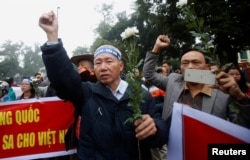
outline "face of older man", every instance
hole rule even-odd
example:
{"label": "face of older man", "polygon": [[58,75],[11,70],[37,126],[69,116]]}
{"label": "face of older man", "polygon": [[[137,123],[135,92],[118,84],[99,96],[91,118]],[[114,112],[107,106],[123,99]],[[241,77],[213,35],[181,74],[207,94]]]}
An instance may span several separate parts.
{"label": "face of older man", "polygon": [[101,53],[103,54],[99,54],[94,60],[94,70],[97,78],[100,82],[110,86],[120,81],[120,74],[123,69],[124,65],[121,60],[120,62],[116,57],[111,54],[107,53]]}

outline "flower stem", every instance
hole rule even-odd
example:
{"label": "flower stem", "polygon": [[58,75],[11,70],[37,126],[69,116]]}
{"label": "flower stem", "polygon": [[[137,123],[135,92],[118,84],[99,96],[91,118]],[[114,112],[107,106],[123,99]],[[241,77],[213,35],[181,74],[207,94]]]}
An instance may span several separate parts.
{"label": "flower stem", "polygon": [[138,160],[141,160],[141,154],[140,145],[140,141],[141,140],[137,139],[138,153]]}

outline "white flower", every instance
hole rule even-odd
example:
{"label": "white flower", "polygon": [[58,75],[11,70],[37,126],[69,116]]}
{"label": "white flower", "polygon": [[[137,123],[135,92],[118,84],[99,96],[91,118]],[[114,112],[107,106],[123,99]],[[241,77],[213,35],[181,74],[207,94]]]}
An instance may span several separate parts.
{"label": "white flower", "polygon": [[185,5],[187,4],[187,0],[179,0],[176,4],[177,9],[178,8],[181,8]]}
{"label": "white flower", "polygon": [[122,37],[122,40],[126,39],[132,36],[137,36],[135,35],[139,33],[139,30],[135,27],[130,27],[132,28],[128,27],[129,28],[125,29],[126,30],[119,35]]}

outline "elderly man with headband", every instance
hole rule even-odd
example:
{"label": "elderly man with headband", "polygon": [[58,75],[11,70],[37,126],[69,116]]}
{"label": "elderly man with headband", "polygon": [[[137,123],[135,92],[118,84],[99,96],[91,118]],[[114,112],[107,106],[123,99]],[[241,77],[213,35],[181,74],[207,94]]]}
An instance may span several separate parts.
{"label": "elderly man with headband", "polygon": [[[160,147],[167,142],[167,133],[168,123],[161,118],[160,114],[155,109],[154,102],[148,91],[142,89],[145,95],[144,101],[140,106],[143,115],[141,120],[133,123],[123,123],[133,115],[133,109],[128,104],[130,99],[127,92],[131,92],[132,90],[128,83],[120,78],[120,74],[124,68],[124,64],[121,60],[122,53],[115,47],[111,45],[103,45],[96,49],[94,56],[94,71],[98,80],[96,83],[88,82],[83,82],[71,63],[63,46],[62,40],[58,38],[58,21],[54,11],[48,13],[44,13],[39,20],[39,25],[45,32],[47,36],[47,42],[41,47],[43,60],[47,71],[47,75],[53,84],[60,98],[67,100],[73,103],[76,108],[76,112],[81,115],[80,132],[77,149],[77,154],[79,159],[108,159],[132,160],[139,159],[139,155],[144,160],[151,159],[150,147]],[[67,150],[71,146],[67,146]],[[138,141],[140,144],[138,147]]]}

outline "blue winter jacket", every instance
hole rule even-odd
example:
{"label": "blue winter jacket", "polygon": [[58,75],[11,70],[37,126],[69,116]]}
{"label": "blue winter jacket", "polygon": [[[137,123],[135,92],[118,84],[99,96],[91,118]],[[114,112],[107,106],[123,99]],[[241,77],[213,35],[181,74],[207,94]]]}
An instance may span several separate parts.
{"label": "blue winter jacket", "polygon": [[[61,39],[58,44],[50,46],[45,44],[41,47],[43,60],[46,68],[48,77],[53,85],[59,97],[63,99],[71,101],[75,106],[77,111],[80,111],[81,118],[80,133],[78,144],[77,152],[79,159],[88,160],[96,159],[97,160],[137,160],[139,155],[138,148],[138,141],[135,136],[135,128],[133,123],[123,123],[130,117],[132,117],[133,112],[132,108],[128,106],[129,97],[127,93],[119,100],[117,100],[108,88],[99,82],[95,83],[87,82],[82,82],[80,77],[74,68],[68,57],[61,41]],[[168,131],[168,125],[166,121],[162,120],[160,113],[156,111],[154,102],[150,94],[145,89],[144,91],[146,96],[144,102],[140,106],[143,114],[150,114],[154,119],[157,129],[157,134],[140,141],[140,145],[141,159],[144,160],[151,159],[150,147],[161,147],[162,145],[167,143]],[[126,89],[131,91],[131,86]]]}

